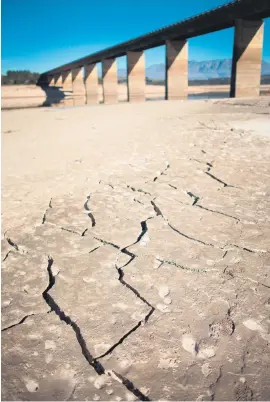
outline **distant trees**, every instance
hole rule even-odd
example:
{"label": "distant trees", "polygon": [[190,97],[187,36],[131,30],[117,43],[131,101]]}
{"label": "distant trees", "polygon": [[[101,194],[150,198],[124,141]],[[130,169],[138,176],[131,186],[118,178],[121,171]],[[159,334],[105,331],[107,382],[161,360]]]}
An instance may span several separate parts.
{"label": "distant trees", "polygon": [[7,71],[6,75],[1,74],[1,85],[12,85],[31,84],[36,84],[39,78],[40,74],[35,72],[32,72],[28,70],[10,70],[8,71]]}

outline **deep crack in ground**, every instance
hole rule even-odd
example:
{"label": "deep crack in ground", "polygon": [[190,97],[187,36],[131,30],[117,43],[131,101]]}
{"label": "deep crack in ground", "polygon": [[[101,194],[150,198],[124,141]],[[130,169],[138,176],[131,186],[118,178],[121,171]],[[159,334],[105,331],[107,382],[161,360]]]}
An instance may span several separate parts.
{"label": "deep crack in ground", "polygon": [[[45,301],[50,308],[60,319],[72,328],[76,336],[78,342],[81,348],[82,353],[84,357],[88,363],[95,371],[99,375],[105,374],[111,376],[111,374],[106,370],[98,359],[103,356],[94,358],[90,352],[88,348],[85,340],[82,334],[79,326],[68,316],[65,313],[55,301],[49,293],[49,292],[55,284],[55,277],[52,271],[53,259],[50,255],[48,258],[47,273],[48,271],[49,282],[47,287],[42,294]],[[131,392],[142,401],[146,401],[151,400],[146,396],[137,388],[134,385],[131,381],[115,372],[113,373],[120,379],[122,384]],[[123,342],[126,337],[142,325],[140,321],[135,327],[126,334],[104,354],[104,356],[108,354],[112,352],[119,344]],[[26,316],[22,322],[27,318]]]}

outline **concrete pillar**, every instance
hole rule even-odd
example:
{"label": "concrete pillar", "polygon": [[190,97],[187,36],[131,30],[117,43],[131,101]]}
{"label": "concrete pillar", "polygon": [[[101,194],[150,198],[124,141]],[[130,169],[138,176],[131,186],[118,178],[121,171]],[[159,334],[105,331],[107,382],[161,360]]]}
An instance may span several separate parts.
{"label": "concrete pillar", "polygon": [[58,87],[62,87],[62,77],[61,73],[57,73],[56,75],[55,73],[55,86]]}
{"label": "concrete pillar", "polygon": [[187,98],[188,94],[188,42],[185,40],[167,40],[166,43],[166,89],[165,93],[166,99],[171,100],[182,99]]}
{"label": "concrete pillar", "polygon": [[72,91],[72,75],[71,70],[67,71],[62,72],[62,82],[63,90],[66,91]]}
{"label": "concrete pillar", "polygon": [[76,96],[85,96],[85,87],[84,83],[83,74],[82,68],[77,68],[72,70],[72,83],[73,95]]}
{"label": "concrete pillar", "polygon": [[65,97],[63,101],[64,105],[64,106],[68,106],[69,107],[74,105],[73,97]]}
{"label": "concrete pillar", "polygon": [[49,84],[49,77],[46,75],[40,75],[40,76],[37,82],[37,85],[42,86],[48,86]]}
{"label": "concrete pillar", "polygon": [[46,76],[42,77],[42,83],[47,86],[49,85],[49,76],[45,75]]}
{"label": "concrete pillar", "polygon": [[86,100],[87,104],[95,104],[99,103],[98,84],[98,75],[97,66],[96,64],[93,64],[85,66],[85,80],[86,96]]}
{"label": "concrete pillar", "polygon": [[127,66],[128,88],[128,101],[131,102],[145,101],[145,60],[143,51],[131,51],[127,53]]}
{"label": "concrete pillar", "polygon": [[103,89],[103,95],[104,103],[106,104],[110,104],[117,103],[118,99],[118,91],[117,72],[117,68],[115,59],[106,59],[102,61],[102,67]]}
{"label": "concrete pillar", "polygon": [[243,20],[237,20],[235,26],[234,43],[231,82],[231,86],[230,97],[248,97],[259,96],[260,92],[261,66],[263,41],[263,32],[264,24],[262,20],[253,21]]}

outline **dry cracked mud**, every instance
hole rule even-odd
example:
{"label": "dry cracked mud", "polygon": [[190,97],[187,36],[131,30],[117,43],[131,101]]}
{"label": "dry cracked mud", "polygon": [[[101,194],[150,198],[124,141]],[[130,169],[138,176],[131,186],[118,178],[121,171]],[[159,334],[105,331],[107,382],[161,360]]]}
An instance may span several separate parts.
{"label": "dry cracked mud", "polygon": [[72,109],[17,111],[3,113],[3,127],[15,133],[3,139],[2,286],[2,400],[270,400],[270,161],[269,99],[258,100],[199,102],[159,102],[154,104],[103,106]]}

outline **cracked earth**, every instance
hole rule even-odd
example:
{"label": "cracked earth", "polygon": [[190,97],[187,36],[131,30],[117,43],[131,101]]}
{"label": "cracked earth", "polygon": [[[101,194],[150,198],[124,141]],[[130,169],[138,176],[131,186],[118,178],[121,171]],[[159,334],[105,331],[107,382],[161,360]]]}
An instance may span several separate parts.
{"label": "cracked earth", "polygon": [[2,240],[2,400],[19,400],[269,400],[270,396],[270,163],[269,97],[258,100],[227,101],[162,102],[89,107],[9,111],[3,112],[3,130],[12,133],[3,135]]}

